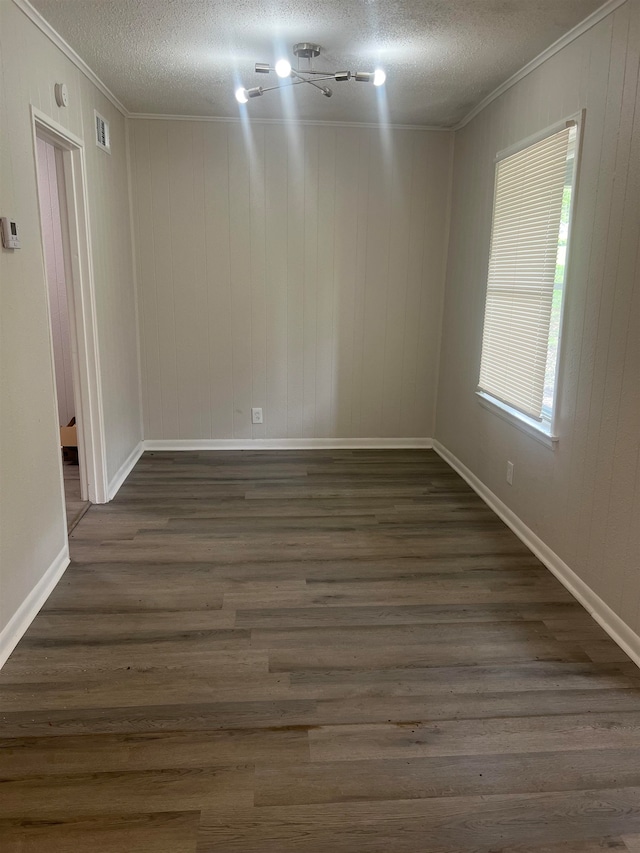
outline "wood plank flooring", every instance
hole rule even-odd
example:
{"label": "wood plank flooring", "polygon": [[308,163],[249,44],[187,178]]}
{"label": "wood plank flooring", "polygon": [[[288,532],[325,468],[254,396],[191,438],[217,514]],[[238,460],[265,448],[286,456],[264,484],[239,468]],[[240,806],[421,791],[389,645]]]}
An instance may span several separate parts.
{"label": "wood plank flooring", "polygon": [[593,853],[604,850],[640,852],[640,672],[548,572],[446,464],[431,451],[146,453],[111,505],[91,507],[70,536],[73,563],[0,674],[0,850],[4,853],[390,853]]}

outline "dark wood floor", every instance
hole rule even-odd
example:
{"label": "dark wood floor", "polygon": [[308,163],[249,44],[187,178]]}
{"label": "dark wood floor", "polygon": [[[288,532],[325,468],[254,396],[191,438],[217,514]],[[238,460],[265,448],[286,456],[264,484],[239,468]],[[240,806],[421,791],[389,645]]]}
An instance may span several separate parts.
{"label": "dark wood floor", "polygon": [[112,504],[91,508],[71,536],[73,563],[0,675],[0,850],[4,853],[428,853],[588,853],[604,850],[640,851],[640,672],[511,533],[433,452],[146,453]]}

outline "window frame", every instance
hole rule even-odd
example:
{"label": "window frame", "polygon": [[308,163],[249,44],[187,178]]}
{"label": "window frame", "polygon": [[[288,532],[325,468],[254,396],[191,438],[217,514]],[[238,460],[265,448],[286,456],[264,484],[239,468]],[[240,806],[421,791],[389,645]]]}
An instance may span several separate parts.
{"label": "window frame", "polygon": [[[558,342],[555,371],[554,394],[552,413],[550,419],[537,420],[489,393],[476,385],[476,397],[481,406],[551,449],[555,449],[560,438],[557,428],[561,406],[561,393],[563,374],[562,368],[564,347],[566,308],[566,292],[570,278],[573,237],[573,230],[578,193],[583,141],[585,114],[584,109],[576,113],[569,115],[537,132],[498,152],[493,159],[494,173],[494,181],[491,199],[491,240],[492,236],[498,172],[497,164],[502,161],[572,125],[576,126],[575,152],[573,170],[572,194],[567,227],[567,235],[564,276],[558,336]],[[482,328],[484,333],[484,319],[486,310],[489,269],[489,256],[486,267]],[[477,375],[480,376],[480,366],[484,334],[481,333]]]}

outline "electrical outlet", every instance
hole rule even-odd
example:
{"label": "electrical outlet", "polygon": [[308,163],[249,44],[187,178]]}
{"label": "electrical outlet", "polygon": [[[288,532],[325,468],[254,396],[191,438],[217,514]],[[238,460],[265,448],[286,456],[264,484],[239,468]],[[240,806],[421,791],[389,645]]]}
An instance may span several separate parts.
{"label": "electrical outlet", "polygon": [[506,480],[509,485],[513,485],[514,466],[512,462],[508,461],[507,463],[507,467]]}
{"label": "electrical outlet", "polygon": [[251,413],[252,411],[252,424],[263,424],[263,412],[262,408],[252,408]]}

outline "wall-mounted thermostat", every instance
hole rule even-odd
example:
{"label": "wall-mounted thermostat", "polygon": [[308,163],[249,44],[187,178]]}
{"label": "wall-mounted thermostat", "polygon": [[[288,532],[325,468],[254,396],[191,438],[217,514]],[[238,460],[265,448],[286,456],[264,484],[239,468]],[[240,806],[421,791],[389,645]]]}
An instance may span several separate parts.
{"label": "wall-mounted thermostat", "polygon": [[68,89],[65,83],[56,83],[54,89],[56,102],[59,107],[68,107]]}
{"label": "wall-mounted thermostat", "polygon": [[20,241],[18,235],[17,222],[6,217],[0,218],[0,223],[2,234],[2,243],[4,248],[11,249],[20,249]]}

